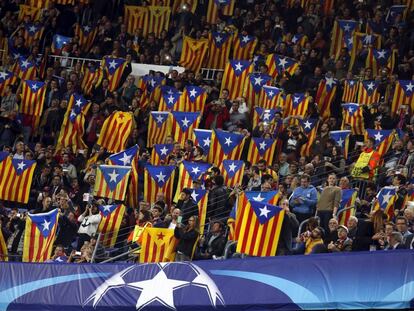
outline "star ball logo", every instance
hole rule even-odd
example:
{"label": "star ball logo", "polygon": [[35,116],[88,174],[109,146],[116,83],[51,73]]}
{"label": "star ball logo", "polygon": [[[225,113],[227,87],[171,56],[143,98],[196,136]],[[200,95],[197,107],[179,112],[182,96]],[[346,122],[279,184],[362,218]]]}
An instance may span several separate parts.
{"label": "star ball logo", "polygon": [[[127,290],[133,293],[129,296],[136,299],[136,310],[143,310],[149,305],[157,304],[172,310],[176,310],[176,304],[180,305],[187,304],[188,300],[196,298],[199,300],[206,296],[212,306],[215,308],[219,303],[224,306],[225,304],[223,296],[215,283],[205,271],[198,266],[191,263],[184,262],[180,263],[168,263],[148,264],[129,267],[113,275],[96,288],[94,292],[84,301],[84,306],[92,303],[93,308],[96,309],[100,306],[110,303],[111,299],[110,295],[116,295],[116,291],[123,291]],[[186,291],[181,293],[178,291]],[[186,301],[178,301],[181,299]]]}

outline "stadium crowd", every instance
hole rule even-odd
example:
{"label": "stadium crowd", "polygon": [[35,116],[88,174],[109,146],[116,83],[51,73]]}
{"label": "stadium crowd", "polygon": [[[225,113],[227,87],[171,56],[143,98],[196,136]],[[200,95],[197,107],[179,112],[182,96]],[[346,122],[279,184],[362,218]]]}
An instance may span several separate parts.
{"label": "stadium crowd", "polygon": [[[413,197],[414,133],[413,98],[410,106],[402,105],[395,114],[391,114],[392,92],[398,80],[414,80],[414,14],[401,12],[391,16],[390,7],[406,1],[376,0],[336,0],[333,7],[325,13],[320,1],[311,1],[303,8],[300,1],[235,1],[234,13],[230,17],[219,12],[216,24],[207,24],[206,19],[208,1],[199,0],[194,13],[184,4],[173,14],[168,28],[157,38],[153,33],[143,37],[140,29],[128,34],[123,5],[150,5],[145,1],[93,1],[71,5],[49,4],[36,22],[29,15],[18,21],[20,1],[4,1],[0,2],[0,36],[6,50],[2,59],[2,71],[13,71],[16,52],[37,61],[39,53],[46,56],[47,62],[43,80],[47,85],[44,107],[39,124],[34,127],[32,118],[20,113],[21,89],[20,81],[4,88],[0,109],[0,148],[14,159],[37,160],[28,204],[0,201],[0,225],[9,253],[9,260],[18,260],[22,253],[26,213],[39,214],[58,208],[60,216],[53,260],[73,262],[90,262],[94,248],[98,261],[122,252],[131,247],[130,237],[136,225],[175,229],[175,234],[180,240],[176,251],[180,260],[222,258],[227,241],[228,230],[226,222],[241,191],[279,191],[278,204],[285,212],[277,250],[278,255],[409,248],[414,249],[414,206],[410,203]],[[276,112],[276,128],[262,121],[253,127],[253,110],[242,93],[230,100],[228,90],[221,90],[223,75],[218,69],[212,79],[207,79],[199,72],[149,72],[156,76],[165,76],[166,84],[182,91],[189,85],[199,86],[206,90],[207,98],[199,129],[220,129],[243,134],[247,140],[257,137],[278,139],[278,147],[272,162],[248,163],[247,158],[249,144],[245,144],[241,159],[246,161],[242,184],[227,188],[221,170],[215,165],[203,179],[194,181],[193,188],[208,189],[207,221],[209,229],[198,239],[198,209],[189,189],[183,189],[178,198],[167,202],[164,193],[158,193],[155,202],[142,201],[144,168],[150,162],[152,149],[146,147],[150,112],[158,110],[158,102],[146,102],[128,63],[116,91],[109,91],[107,78],[93,85],[91,93],[83,95],[93,103],[85,118],[84,140],[88,149],[57,148],[59,134],[71,95],[82,92],[81,87],[84,71],[80,62],[69,69],[57,59],[48,58],[56,34],[73,38],[62,49],[61,56],[101,60],[104,55],[125,58],[128,62],[159,65],[178,65],[185,35],[196,39],[207,38],[211,31],[235,31],[257,37],[258,41],[254,54],[256,72],[267,73],[269,68],[265,63],[265,55],[272,53],[296,59],[300,64],[293,74],[287,73],[273,80],[271,84],[289,93],[305,92],[311,97],[305,117],[320,120],[308,157],[299,152],[308,141],[304,128],[280,111]],[[133,112],[134,128],[125,147],[139,146],[138,164],[139,206],[127,206],[114,249],[98,248],[97,233],[101,216],[97,206],[113,201],[102,198],[92,198],[97,165],[105,163],[110,153],[96,143],[103,123],[115,111]],[[389,148],[384,154],[378,154],[375,139],[361,135],[350,134],[347,156],[330,135],[331,131],[343,130],[342,97],[345,79],[374,80],[378,82],[379,101],[363,107],[364,129],[394,130]],[[391,73],[384,65],[376,74],[365,62],[368,47],[364,46],[355,58],[352,70],[348,69],[352,58],[344,47],[337,58],[330,54],[331,32],[337,19],[357,21],[362,33],[369,27],[381,38],[381,48],[396,50],[397,56]],[[174,149],[163,164],[178,165],[183,161],[205,162],[207,156],[193,139],[182,145],[166,134],[165,143],[174,142]],[[327,76],[338,81],[338,89],[330,107],[330,118],[323,118],[315,99],[319,84]],[[97,27],[97,35],[89,50],[82,49],[74,32],[75,23]],[[357,197],[353,202],[354,213],[341,223],[339,212],[343,189],[357,189]],[[25,24],[44,25],[43,35],[28,46],[23,35]],[[396,190],[391,215],[377,205],[382,202],[381,191],[384,186]],[[369,155],[369,161],[358,163],[364,155]],[[199,246],[193,256],[193,246],[196,242]],[[305,39],[295,42],[296,34]]]}

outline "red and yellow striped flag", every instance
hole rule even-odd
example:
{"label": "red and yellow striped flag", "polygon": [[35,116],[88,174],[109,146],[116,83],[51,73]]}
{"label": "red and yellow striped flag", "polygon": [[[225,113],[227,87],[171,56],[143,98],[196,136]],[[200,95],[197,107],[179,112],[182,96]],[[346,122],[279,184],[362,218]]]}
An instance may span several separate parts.
{"label": "red and yellow striped flag", "polygon": [[255,73],[251,73],[246,81],[244,88],[244,93],[243,95],[246,99],[247,104],[250,110],[251,110],[255,107],[260,105],[261,101],[260,99],[263,94],[263,87],[271,82],[271,78],[268,74]]}
{"label": "red and yellow striped flag", "polygon": [[114,205],[102,205],[98,206],[101,216],[101,220],[98,228],[98,232],[102,233],[101,240],[104,247],[114,247],[117,240],[118,234],[126,209],[125,205],[121,204]]}
{"label": "red and yellow striped flag", "polygon": [[103,57],[103,67],[109,82],[108,90],[112,92],[116,90],[119,86],[120,79],[121,79],[127,64],[126,60],[121,58],[116,58],[108,56]]}
{"label": "red and yellow striped flag", "polygon": [[271,75],[274,79],[278,77],[279,75],[283,75],[286,71],[287,72],[291,75],[293,75],[296,70],[299,66],[299,64],[295,59],[275,54],[269,54],[266,59],[266,64],[268,67],[269,71],[269,75]]}
{"label": "red and yellow striped flag", "polygon": [[406,105],[411,108],[411,111],[414,111],[414,80],[398,80],[396,83],[391,106],[391,115],[394,117],[398,110],[401,105]]}
{"label": "red and yellow striped flag", "polygon": [[388,68],[389,72],[393,73],[396,59],[397,50],[390,51],[392,50],[379,49],[369,48],[368,50],[368,54],[366,59],[365,68],[371,68],[374,76],[378,75],[380,68],[384,68],[384,67]]}
{"label": "red and yellow striped flag", "polygon": [[175,196],[174,201],[178,200],[180,194],[184,188],[191,188],[193,185],[193,181],[198,180],[203,180],[205,176],[204,176],[210,168],[212,164],[200,162],[196,162],[182,161],[179,165],[179,173],[177,186],[177,190]]}
{"label": "red and yellow striped flag", "polygon": [[184,90],[181,97],[182,109],[179,110],[181,111],[196,112],[201,112],[201,114],[204,110],[205,103],[207,98],[207,94],[204,88],[198,86],[192,85],[187,85]]}
{"label": "red and yellow striped flag", "polygon": [[392,186],[386,186],[381,189],[378,193],[375,201],[372,210],[376,211],[377,210],[382,210],[389,220],[393,219],[395,217],[394,212],[394,207],[395,201],[398,197],[398,194],[396,192],[396,188]]}
{"label": "red and yellow striped flag", "polygon": [[101,84],[103,77],[103,72],[101,68],[86,68],[84,72],[84,75],[81,84],[81,88],[84,94],[87,95],[91,95],[92,93],[92,89],[93,87],[97,87]]}
{"label": "red and yellow striped flag", "polygon": [[86,52],[88,52],[91,48],[95,40],[98,31],[97,27],[92,27],[88,25],[84,26],[77,24],[76,23],[75,30],[75,34],[79,39],[79,44],[82,50]]}
{"label": "red and yellow striped flag", "polygon": [[27,2],[30,7],[35,7],[40,9],[43,8],[47,8],[49,4],[49,0],[29,0]]}
{"label": "red and yellow striped flag", "polygon": [[125,149],[129,136],[133,128],[133,118],[132,113],[128,112],[122,112],[116,111],[109,116],[104,122],[98,138],[97,144],[105,148],[110,152],[119,152]]}
{"label": "red and yellow striped flag", "polygon": [[204,232],[205,228],[206,218],[208,199],[208,191],[204,189],[190,189],[192,192],[191,196],[197,205],[199,210],[198,213],[200,230],[200,234],[201,236]]}
{"label": "red and yellow striped flag", "polygon": [[224,69],[227,61],[229,58],[230,51],[232,43],[232,34],[227,32],[218,32],[212,31],[214,32],[209,33],[209,44],[210,48],[208,57],[205,64],[206,68],[219,69]]}
{"label": "red and yellow striped flag", "polygon": [[224,71],[221,87],[221,93],[225,89],[229,89],[229,99],[234,99],[241,96],[243,93],[243,89],[247,80],[249,76],[253,71],[254,67],[252,62],[244,60],[230,60],[227,64]]}
{"label": "red and yellow striped flag", "polygon": [[356,80],[348,79],[344,81],[344,86],[342,98],[342,102],[355,102],[358,89],[358,81]]}
{"label": "red and yellow striped flag", "polygon": [[308,95],[307,97],[305,93],[296,93],[292,94],[287,95],[287,101],[285,109],[285,116],[298,116],[305,117],[306,113],[307,113],[309,100]]}
{"label": "red and yellow striped flag", "polygon": [[269,164],[273,163],[276,148],[277,140],[270,138],[266,138],[252,137],[251,140],[247,156],[247,160],[252,164],[256,164],[259,160],[263,159]]}
{"label": "red and yellow striped flag", "polygon": [[241,134],[228,132],[220,130],[213,130],[212,134],[211,143],[211,147],[209,153],[208,159],[213,163],[219,166],[223,160],[228,159],[237,160],[241,159],[242,152],[244,147],[245,137]]}
{"label": "red and yellow striped flag", "polygon": [[4,96],[5,94],[5,90],[6,86],[15,84],[17,80],[17,78],[12,72],[5,70],[7,71],[4,71],[0,72],[0,96]]}
{"label": "red and yellow striped flag", "polygon": [[345,39],[352,38],[354,33],[358,30],[358,22],[351,20],[335,20],[334,25],[332,32],[330,51],[330,55],[334,55],[336,60],[338,58],[342,48],[346,47]]}
{"label": "red and yellow striped flag", "polygon": [[241,194],[238,199],[236,222],[235,238],[238,242],[236,251],[240,253],[256,256],[275,256],[281,229],[283,222],[285,211],[279,207],[268,203],[263,203],[249,199],[245,194]]}
{"label": "red and yellow striped flag", "polygon": [[125,20],[127,27],[127,32],[132,35],[133,35],[136,29],[141,29],[143,32],[145,27],[147,27],[148,8],[147,7],[135,6],[125,5],[124,8],[124,14]]}
{"label": "red and yellow striped flag", "polygon": [[1,228],[0,231],[0,261],[8,261],[8,252],[7,245],[5,240]]}
{"label": "red and yellow striped flag", "polygon": [[233,55],[232,59],[247,60],[252,60],[255,49],[258,42],[258,40],[256,37],[247,35],[248,34],[239,34],[233,38]]}
{"label": "red and yellow striped flag", "polygon": [[281,101],[282,89],[273,86],[263,85],[260,100],[258,104],[258,106],[264,109],[272,109],[281,108],[282,106]]}
{"label": "red and yellow striped flag", "polygon": [[172,8],[172,11],[174,14],[179,12],[182,11],[186,11],[184,10],[190,11],[193,13],[195,13],[196,7],[197,9],[198,0],[174,0]]}
{"label": "red and yellow striped flag", "polygon": [[29,213],[26,218],[26,222],[24,234],[24,241],[22,262],[44,262],[50,259],[51,254],[57,231],[59,213],[57,208],[47,213],[33,214]]}
{"label": "red and yellow striped flag", "polygon": [[98,165],[96,172],[96,180],[94,188],[94,196],[113,199],[113,200],[124,201],[126,192],[128,186],[128,182],[130,174],[131,168],[130,166],[108,165]]}
{"label": "red and yellow striped flag", "polygon": [[339,212],[344,209],[352,207],[354,208],[352,208],[343,212],[339,213],[338,218],[338,224],[343,225],[347,226],[348,218],[349,220],[350,216],[354,216],[356,208],[355,207],[355,200],[356,202],[358,192],[354,189],[342,189],[342,194],[341,201],[339,206],[338,211]]}
{"label": "red and yellow striped flag", "polygon": [[228,187],[234,187],[237,185],[242,185],[242,182],[245,170],[245,165],[244,161],[240,160],[223,160],[219,168],[221,172],[224,179],[224,185]]}
{"label": "red and yellow striped flag", "polygon": [[37,25],[30,23],[24,25],[24,34],[23,34],[25,46],[29,48],[33,45],[35,41],[39,41],[40,40],[42,36],[44,31],[44,27],[40,25]]}
{"label": "red and yellow striped flag", "polygon": [[158,39],[164,30],[168,31],[169,24],[171,12],[171,8],[168,6],[149,6],[147,13],[148,14],[147,21],[147,27],[144,26],[144,37],[153,32]]}
{"label": "red and yellow striped flag", "polygon": [[379,103],[380,97],[380,93],[378,92],[378,88],[379,84],[377,81],[373,80],[364,80],[359,83],[358,98],[358,103],[365,105],[370,105],[375,103]]}
{"label": "red and yellow striped flag", "polygon": [[154,144],[152,148],[151,159],[150,163],[153,165],[165,165],[168,157],[171,153],[172,153],[174,144]]}
{"label": "red and yellow striped flag", "polygon": [[192,71],[196,73],[199,72],[205,60],[209,46],[209,40],[205,38],[198,39],[194,39],[188,36],[184,36],[182,51],[180,57],[179,64],[187,69]]}
{"label": "red and yellow striped flag", "polygon": [[150,228],[146,227],[142,235],[142,241],[139,261],[142,263],[153,263],[164,262],[169,249],[171,244],[175,244],[174,230],[170,229],[158,228]]}
{"label": "red and yellow striped flag", "polygon": [[330,77],[326,77],[325,79],[320,80],[315,100],[317,102],[321,116],[325,119],[329,117],[331,112],[331,105],[335,99],[337,88],[337,82],[334,78]]}
{"label": "red and yellow striped flag", "polygon": [[40,8],[36,7],[32,7],[28,5],[20,4],[19,7],[18,16],[18,20],[19,22],[23,22],[25,16],[29,15],[31,19],[32,22],[40,20],[41,12]]}
{"label": "red and yellow striped flag", "polygon": [[22,90],[20,110],[21,113],[33,116],[41,116],[43,109],[46,91],[46,83],[43,82],[26,80],[22,82]]}
{"label": "red and yellow striped flag", "polygon": [[342,130],[346,130],[345,125],[349,125],[351,127],[351,131],[353,135],[363,135],[364,133],[364,129],[363,110],[361,106],[358,105],[360,104],[354,103],[345,103],[347,104],[342,104],[343,112]]}
{"label": "red and yellow striped flag", "polygon": [[212,0],[208,1],[207,15],[206,22],[210,24],[215,24],[217,21],[219,13],[219,10],[221,10],[221,13],[226,16],[232,16],[233,14],[235,4],[235,0]]}
{"label": "red and yellow striped flag", "polygon": [[151,148],[155,144],[160,144],[164,143],[165,138],[171,131],[170,113],[168,112],[157,111],[155,112],[151,112],[149,118],[148,128],[147,143],[147,147]]}
{"label": "red and yellow striped flag", "polygon": [[310,156],[311,154],[311,149],[316,137],[317,133],[318,123],[318,119],[314,119],[308,118],[309,119],[305,119],[299,120],[300,124],[303,130],[308,139],[307,143],[302,146],[301,151],[301,156]]}
{"label": "red and yellow striped flag", "polygon": [[13,202],[28,203],[30,191],[34,172],[36,167],[36,161],[19,159],[11,159],[7,153],[0,153],[0,192],[0,200],[12,201]]}
{"label": "red and yellow striped flag", "polygon": [[381,158],[387,153],[393,142],[394,136],[395,138],[394,131],[395,130],[382,130],[370,129],[366,129],[365,134],[366,138],[374,138],[375,140],[375,148],[380,156]]}
{"label": "red and yellow striped flag", "polygon": [[34,61],[32,60],[27,59],[29,58],[20,57],[13,67],[13,72],[22,80],[33,80],[36,78],[37,74],[36,65]]}
{"label": "red and yellow striped flag", "polygon": [[159,192],[165,194],[166,202],[170,202],[173,198],[173,190],[175,174],[175,166],[160,166],[146,165],[144,172],[144,199],[146,202],[153,203],[156,201],[156,197]]}
{"label": "red and yellow striped flag", "polygon": [[184,112],[176,111],[171,113],[172,118],[171,120],[172,124],[171,129],[174,140],[182,145],[189,139],[192,139],[193,135],[193,130],[199,126],[200,120],[200,112]]}
{"label": "red and yellow striped flag", "polygon": [[91,103],[82,96],[75,93],[76,94],[71,95],[68,106],[59,135],[57,143],[56,152],[66,147],[71,147],[74,153],[78,150],[87,148],[87,146],[83,140],[84,131],[84,127],[85,117],[88,111]]}

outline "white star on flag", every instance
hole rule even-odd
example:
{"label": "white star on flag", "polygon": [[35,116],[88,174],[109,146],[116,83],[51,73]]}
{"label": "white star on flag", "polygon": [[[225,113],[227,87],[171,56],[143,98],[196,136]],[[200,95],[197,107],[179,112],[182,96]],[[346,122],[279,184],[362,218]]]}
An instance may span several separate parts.
{"label": "white star on flag", "polygon": [[254,80],[254,84],[257,85],[261,85],[261,84],[263,80],[260,76],[256,78],[255,76]]}
{"label": "white star on flag", "polygon": [[215,37],[215,41],[218,43],[220,43],[221,42],[223,38],[219,35]]}
{"label": "white star on flag", "polygon": [[270,114],[269,112],[265,112],[263,115],[263,120],[269,120],[271,115]]}
{"label": "white star on flag", "polygon": [[373,90],[374,86],[375,86],[373,82],[371,82],[368,84],[367,85],[368,90]]}
{"label": "white star on flag", "polygon": [[349,107],[348,109],[349,113],[353,114],[352,113],[354,112],[354,108],[353,107]]}
{"label": "white star on flag", "polygon": [[238,71],[242,71],[242,64],[239,62],[235,65],[236,69],[234,70]]}
{"label": "white star on flag", "polygon": [[312,123],[310,122],[308,121],[310,120],[306,120],[306,122],[304,122],[304,128],[306,129],[307,128],[311,129],[311,127]]}
{"label": "white star on flag", "polygon": [[340,138],[337,142],[338,146],[342,147],[344,142],[344,141],[341,136]]}
{"label": "white star on flag", "polygon": [[48,231],[50,230],[50,226],[51,222],[48,222],[45,218],[43,224],[42,222],[43,230],[41,231]]}
{"label": "white star on flag", "polygon": [[225,144],[229,146],[232,144],[232,141],[230,137],[226,138],[225,139]]}
{"label": "white star on flag", "polygon": [[111,212],[111,205],[103,205],[103,211],[106,212]]}
{"label": "white star on flag", "polygon": [[261,202],[266,199],[263,197],[261,197],[261,193],[260,192],[257,196],[252,198],[254,201]]}
{"label": "white star on flag", "polygon": [[376,141],[381,141],[381,140],[383,136],[380,132],[377,132],[374,136]]}
{"label": "white star on flag", "polygon": [[89,26],[85,26],[84,29],[85,32],[89,32],[91,29],[91,27]]}
{"label": "white star on flag", "polygon": [[107,175],[110,176],[110,182],[117,182],[117,177],[120,175],[116,173],[115,169],[112,171],[113,172]]}
{"label": "white star on flag", "polygon": [[111,68],[115,69],[117,64],[113,58],[112,60],[109,64],[109,68]]}
{"label": "white star on flag", "polygon": [[386,193],[382,195],[382,201],[381,205],[385,203],[388,203],[390,199],[393,196],[389,193],[391,193],[391,191],[390,191],[386,192]]}
{"label": "white star on flag", "polygon": [[125,166],[129,165],[131,161],[132,155],[127,155],[127,154],[125,151],[123,154],[123,157],[119,160],[122,161],[124,166]]}
{"label": "white star on flag", "polygon": [[262,141],[259,145],[259,149],[264,150],[265,150],[267,145],[265,141]]}
{"label": "white star on flag", "polygon": [[210,138],[208,136],[207,138],[203,140],[203,144],[204,142],[203,146],[205,147],[209,147],[211,142]]}
{"label": "white star on flag", "polygon": [[0,72],[0,79],[1,79],[3,80],[7,78],[7,73],[5,72]]}
{"label": "white star on flag", "polygon": [[58,44],[62,41],[61,37],[59,36],[57,36],[56,41]]}
{"label": "white star on flag", "polygon": [[350,86],[352,87],[355,83],[355,81],[354,80],[350,80],[349,83]]}
{"label": "white star on flag", "polygon": [[22,161],[18,163],[18,168],[16,169],[20,170],[24,170],[24,167],[27,165]]}
{"label": "white star on flag", "polygon": [[168,150],[164,145],[163,148],[160,149],[161,155],[167,155]]}
{"label": "white star on flag", "polygon": [[268,97],[273,97],[274,93],[272,90],[268,92]]}
{"label": "white star on flag", "polygon": [[300,99],[300,97],[294,97],[294,103],[299,103]]}
{"label": "white star on flag", "polygon": [[156,118],[157,123],[163,123],[164,122],[164,118],[160,115],[159,114]]}
{"label": "white star on flag", "polygon": [[77,115],[74,111],[73,109],[70,114],[71,117],[76,117]]}
{"label": "white star on flag", "polygon": [[39,88],[37,84],[33,84],[32,87],[33,90],[35,91]]}
{"label": "white star on flag", "polygon": [[194,167],[193,167],[191,171],[193,173],[197,175],[201,170],[200,170],[198,166]]}
{"label": "white star on flag", "polygon": [[151,79],[150,82],[149,82],[152,87],[154,87],[156,83],[157,82],[153,79]]}
{"label": "white star on flag", "polygon": [[24,67],[25,68],[29,66],[29,62],[26,60],[25,60],[21,63],[21,67]]}
{"label": "white star on flag", "polygon": [[292,43],[296,44],[298,40],[299,39],[295,36],[297,35],[293,36],[292,41]]}
{"label": "white star on flag", "polygon": [[237,167],[234,163],[233,161],[229,166],[229,172],[235,172],[235,171]]}
{"label": "white star on flag", "polygon": [[76,101],[75,105],[79,107],[83,104],[82,103],[81,99],[80,99],[76,100]]}
{"label": "white star on flag", "polygon": [[263,217],[267,218],[269,213],[270,213],[270,211],[267,207],[266,204],[263,208],[259,208],[260,212],[260,216],[265,216]]}
{"label": "white star on flag", "polygon": [[167,98],[168,102],[168,103],[172,104],[174,101],[174,97],[171,95]]}
{"label": "white star on flag", "polygon": [[165,179],[166,175],[163,175],[161,171],[158,175],[154,175],[157,177],[159,183],[160,181],[165,182]]}
{"label": "white star on flag", "polygon": [[348,24],[347,23],[344,27],[344,30],[347,32],[349,32],[351,28],[352,27]]}
{"label": "white star on flag", "polygon": [[196,203],[197,201],[197,197],[200,195],[196,193],[194,189],[191,194],[191,196]]}
{"label": "white star on flag", "polygon": [[348,44],[352,46],[353,42],[353,38],[348,38]]}
{"label": "white star on flag", "polygon": [[35,26],[31,26],[30,28],[29,26],[29,32],[34,32],[32,33],[36,32],[36,27]]}
{"label": "white star on flag", "polygon": [[247,36],[243,36],[242,40],[240,40],[244,43],[247,43],[249,41],[249,37]]}
{"label": "white star on flag", "polygon": [[332,77],[328,77],[327,79],[326,77],[326,85],[328,85],[329,87],[333,87],[332,86],[335,82],[333,78]]}
{"label": "white star on flag", "polygon": [[406,85],[406,91],[408,92],[413,91],[414,85],[414,83],[413,85],[411,81],[410,83]]}
{"label": "white star on flag", "polygon": [[278,65],[282,67],[284,69],[288,62],[287,61],[285,58],[281,58],[279,59],[279,63]]}
{"label": "white star on flag", "polygon": [[190,90],[190,97],[196,97],[197,92],[196,91],[194,88]]}
{"label": "white star on flag", "polygon": [[376,53],[378,54],[378,58],[385,58],[386,54],[386,50],[380,50]]}
{"label": "white star on flag", "polygon": [[181,120],[183,128],[184,127],[188,127],[189,122],[190,124],[190,119],[189,121],[186,117],[182,120]]}
{"label": "white star on flag", "polygon": [[366,35],[363,41],[365,44],[371,44],[372,39],[372,35]]}

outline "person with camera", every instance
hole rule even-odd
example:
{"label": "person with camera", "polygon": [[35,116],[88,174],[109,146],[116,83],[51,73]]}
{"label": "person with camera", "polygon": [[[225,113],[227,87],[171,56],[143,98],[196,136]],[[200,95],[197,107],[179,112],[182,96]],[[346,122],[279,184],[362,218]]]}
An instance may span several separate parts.
{"label": "person with camera", "polygon": [[90,241],[91,236],[96,233],[100,222],[101,218],[98,207],[97,208],[96,202],[92,202],[87,204],[85,211],[79,216],[78,221],[80,224],[78,232],[79,236],[77,250],[80,250],[86,241]]}

